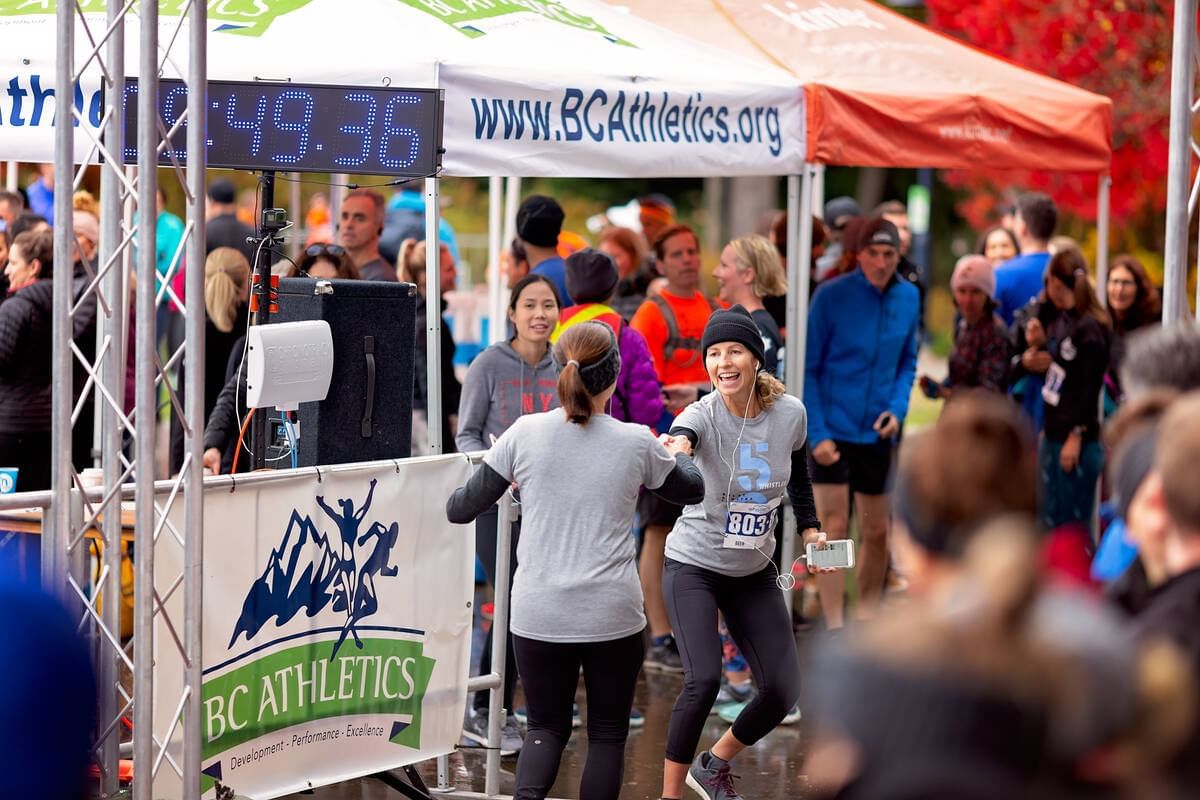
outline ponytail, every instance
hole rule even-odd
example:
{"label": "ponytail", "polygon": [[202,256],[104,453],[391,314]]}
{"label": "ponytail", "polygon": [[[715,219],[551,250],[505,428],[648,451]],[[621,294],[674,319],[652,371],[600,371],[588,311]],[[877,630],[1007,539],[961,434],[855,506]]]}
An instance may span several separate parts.
{"label": "ponytail", "polygon": [[615,383],[619,374],[621,361],[617,339],[611,328],[602,322],[590,321],[568,327],[559,338],[553,349],[553,357],[560,370],[557,386],[560,404],[570,422],[585,426],[593,414],[592,401]]}
{"label": "ponytail", "polygon": [[565,411],[570,422],[585,426],[592,415],[591,397],[586,388],[581,377],[579,363],[574,360],[568,360],[560,372],[557,385],[560,405]]}
{"label": "ponytail", "polygon": [[[421,252],[417,253],[418,245],[424,245],[415,238],[407,238],[401,244],[398,260],[399,264],[399,279],[404,282],[417,284],[423,295],[424,292],[424,280],[417,281],[417,272],[424,273],[424,246],[419,247]],[[412,264],[416,261],[417,269],[413,269]]]}
{"label": "ponytail", "polygon": [[764,410],[771,408],[775,401],[784,394],[786,390],[784,384],[763,368],[757,372],[755,382],[755,393],[760,407]]}
{"label": "ponytail", "polygon": [[206,312],[216,328],[223,333],[231,332],[241,305],[245,303],[250,268],[247,259],[240,251],[230,247],[221,247],[213,250],[206,259],[204,297]]}

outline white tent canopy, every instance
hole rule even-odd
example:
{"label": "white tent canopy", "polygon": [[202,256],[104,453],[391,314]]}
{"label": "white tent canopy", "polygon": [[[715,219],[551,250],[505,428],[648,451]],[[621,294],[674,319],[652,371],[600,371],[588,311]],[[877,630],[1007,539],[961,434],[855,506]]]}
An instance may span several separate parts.
{"label": "white tent canopy", "polygon": [[[691,40],[591,0],[286,0],[268,3],[231,2],[209,3],[208,76],[211,80],[256,80],[372,86],[442,87],[445,93],[444,174],[462,176],[508,175],[604,177],[654,176],[779,175],[798,172],[804,157],[803,95],[793,76]],[[53,160],[54,0],[0,4],[0,154],[14,160]],[[162,77],[182,77],[187,63],[186,32],[173,36],[181,3],[160,3],[163,46],[175,38]],[[77,24],[77,65],[105,35],[104,1],[82,0],[90,31]],[[94,60],[84,68],[76,103],[90,127],[100,122],[99,69]],[[95,160],[91,138],[77,130],[76,158]],[[136,74],[136,48],[127,48],[127,74]],[[137,41],[133,26],[126,31],[127,41]]]}

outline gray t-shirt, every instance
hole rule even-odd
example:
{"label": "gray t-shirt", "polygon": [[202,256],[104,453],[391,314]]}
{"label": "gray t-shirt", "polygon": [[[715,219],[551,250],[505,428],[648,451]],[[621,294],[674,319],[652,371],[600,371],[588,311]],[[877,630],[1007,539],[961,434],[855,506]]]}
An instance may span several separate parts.
{"label": "gray t-shirt", "polygon": [[642,592],[636,569],[636,549],[630,530],[640,487],[659,488],[675,466],[675,459],[645,426],[618,421],[607,415],[594,415],[585,427],[568,422],[561,409],[519,417],[489,450],[483,462],[521,489],[522,523],[512,595],[511,630],[519,636],[549,642],[591,642],[618,639],[641,631],[645,626]]}
{"label": "gray t-shirt", "polygon": [[[775,549],[774,524],[783,508],[782,503],[790,476],[792,452],[804,446],[807,434],[807,416],[802,402],[790,394],[779,397],[770,409],[749,420],[735,416],[727,409],[719,393],[710,393],[683,410],[671,426],[691,429],[698,438],[693,457],[704,478],[706,489],[704,503],[686,506],[666,540],[666,555],[674,560],[735,577],[750,575],[766,567]],[[739,547],[726,547],[726,533],[738,538]]]}

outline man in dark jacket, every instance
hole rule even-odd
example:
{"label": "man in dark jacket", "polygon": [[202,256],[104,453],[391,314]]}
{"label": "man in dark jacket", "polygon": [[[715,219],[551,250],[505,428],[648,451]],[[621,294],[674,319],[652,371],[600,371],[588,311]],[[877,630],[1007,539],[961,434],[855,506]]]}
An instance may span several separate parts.
{"label": "man in dark jacket", "polygon": [[243,253],[253,267],[254,247],[250,240],[256,235],[254,230],[236,217],[236,190],[232,181],[226,178],[217,178],[209,186],[207,192],[206,225],[206,255],[219,247],[231,247]]}
{"label": "man in dark jacket", "polygon": [[[1160,423],[1154,446],[1153,468],[1143,480],[1131,500],[1129,513],[1137,515],[1138,524],[1129,526],[1130,534],[1135,540],[1153,590],[1147,606],[1134,620],[1135,631],[1141,640],[1165,639],[1176,645],[1189,660],[1196,677],[1200,681],[1200,494],[1197,490],[1195,465],[1200,458],[1200,392],[1194,391],[1173,402]],[[1192,736],[1177,760],[1172,775],[1178,788],[1195,787],[1200,781],[1200,726],[1194,726]]]}
{"label": "man in dark jacket", "polygon": [[900,236],[900,257],[897,267],[897,274],[915,285],[919,292],[920,328],[923,336],[924,329],[925,289],[922,277],[922,268],[910,259],[912,236],[909,225],[909,218],[905,204],[898,200],[888,200],[876,207],[872,215],[881,217],[895,225]]}

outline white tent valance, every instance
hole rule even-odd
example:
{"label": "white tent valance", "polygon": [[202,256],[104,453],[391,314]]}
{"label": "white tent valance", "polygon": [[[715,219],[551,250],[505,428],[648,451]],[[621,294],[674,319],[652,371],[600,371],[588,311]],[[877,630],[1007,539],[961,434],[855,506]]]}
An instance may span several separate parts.
{"label": "white tent valance", "polygon": [[[803,94],[794,76],[685,37],[590,0],[258,0],[209,3],[208,76],[211,80],[259,80],[375,86],[441,87],[445,93],[444,175],[498,175],[608,177],[651,176],[779,175],[799,171],[804,155]],[[53,156],[55,32],[54,1],[0,3],[0,152],[8,159],[49,162]],[[163,65],[163,77],[183,77],[187,61],[186,32],[173,36],[181,2],[161,3],[160,41],[175,43]],[[87,126],[97,126],[103,113],[98,64],[87,65],[74,101]],[[104,2],[82,2],[93,40],[104,35]],[[77,24],[76,63],[94,47],[84,27]],[[77,159],[94,158],[89,137],[83,131],[75,138]],[[136,74],[136,49],[127,47],[127,74]],[[127,41],[136,41],[136,22],[126,30]]]}

